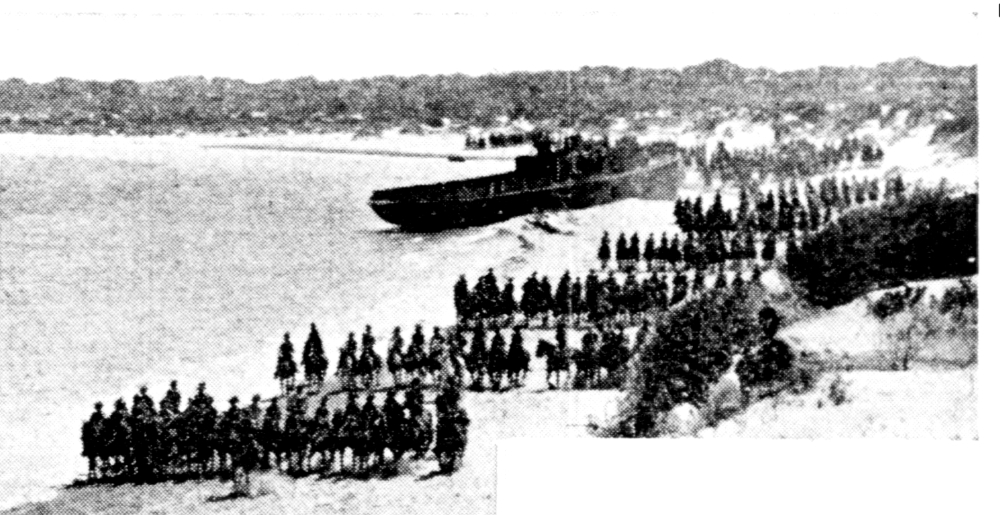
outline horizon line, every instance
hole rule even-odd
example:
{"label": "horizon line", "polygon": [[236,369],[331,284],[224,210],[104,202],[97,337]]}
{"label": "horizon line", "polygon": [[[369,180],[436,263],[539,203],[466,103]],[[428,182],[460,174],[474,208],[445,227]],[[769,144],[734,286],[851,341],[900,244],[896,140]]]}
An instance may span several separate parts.
{"label": "horizon line", "polygon": [[726,63],[747,71],[766,71],[778,74],[791,74],[821,69],[866,70],[908,61],[920,64],[952,70],[959,68],[968,68],[977,69],[978,63],[964,64],[939,64],[914,56],[905,56],[871,65],[836,65],[820,64],[809,67],[780,70],[766,66],[745,66],[723,57],[718,57],[681,67],[652,67],[605,64],[582,65],[574,68],[512,69],[503,71],[497,70],[481,73],[456,71],[448,72],[431,72],[412,74],[395,74],[391,73],[335,78],[319,78],[315,75],[301,75],[285,78],[274,78],[258,81],[232,76],[197,74],[178,74],[159,78],[138,80],[125,77],[110,79],[89,79],[60,75],[47,80],[30,80],[17,76],[2,78],[0,82],[19,80],[32,85],[48,84],[61,79],[65,79],[82,82],[113,82],[121,80],[127,80],[142,84],[197,78],[210,81],[217,79],[237,81],[258,85],[274,82],[288,82],[303,79],[311,79],[321,82],[346,82],[364,80],[395,78],[403,79],[421,77],[446,77],[463,76],[475,78],[523,73],[532,74],[551,72],[580,72],[588,69],[609,68],[621,70],[660,71],[671,71],[681,73],[690,68],[694,68],[716,62]]}

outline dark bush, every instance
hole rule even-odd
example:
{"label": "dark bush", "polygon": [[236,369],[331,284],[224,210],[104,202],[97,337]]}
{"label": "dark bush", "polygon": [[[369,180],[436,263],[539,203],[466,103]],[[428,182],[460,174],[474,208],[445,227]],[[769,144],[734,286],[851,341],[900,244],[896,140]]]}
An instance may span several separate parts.
{"label": "dark bush", "polygon": [[921,300],[927,288],[922,286],[915,289],[908,285],[901,289],[885,293],[870,306],[870,313],[880,320],[884,320],[892,316],[901,312],[905,309],[914,305]]}
{"label": "dark bush", "polygon": [[789,379],[789,373],[794,363],[794,354],[788,344],[781,340],[772,340],[765,343],[759,348],[749,353],[737,364],[736,371],[744,388],[752,388],[774,383],[781,380]]}
{"label": "dark bush", "polygon": [[746,352],[764,338],[757,316],[762,297],[756,287],[746,291],[710,290],[677,308],[657,328],[655,338],[641,350],[637,371],[631,380],[629,395],[630,403],[623,408],[622,419],[634,436],[646,436],[654,433],[656,415],[685,402],[700,406],[707,400],[709,389],[732,364],[734,354]]}
{"label": "dark bush", "polygon": [[941,300],[939,309],[941,314],[946,315],[951,314],[954,321],[958,322],[964,320],[968,309],[978,307],[978,291],[977,286],[968,279],[966,278],[960,280],[960,285],[946,289]]}
{"label": "dark bush", "polygon": [[885,203],[877,207],[864,208],[846,213],[835,223],[804,238],[798,253],[788,258],[787,269],[789,277],[803,289],[805,298],[813,304],[829,308],[843,304],[870,290],[898,286],[911,281],[973,275],[978,272],[977,221],[978,193],[950,197],[944,187],[933,190],[918,190],[909,197]]}

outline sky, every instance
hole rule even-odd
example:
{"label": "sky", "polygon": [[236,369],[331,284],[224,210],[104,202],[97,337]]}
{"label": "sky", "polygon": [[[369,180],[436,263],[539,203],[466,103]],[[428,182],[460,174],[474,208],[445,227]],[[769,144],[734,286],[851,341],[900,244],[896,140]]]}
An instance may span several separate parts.
{"label": "sky", "polygon": [[[62,77],[92,80],[131,79],[145,81],[184,75],[223,76],[256,82],[310,76],[323,80],[383,75],[465,73],[474,75],[518,70],[573,69],[588,65],[658,68],[680,68],[720,57],[744,66],[763,66],[781,71],[825,65],[872,65],[905,57],[917,57],[939,65],[974,64],[978,61],[977,36],[983,19],[973,15],[976,2],[884,2],[853,0],[830,2],[686,2],[683,7],[653,2],[595,1],[585,0],[548,2],[509,0],[484,9],[474,2],[342,2],[333,7],[318,3],[287,0],[280,3],[180,0],[150,8],[138,8],[126,2],[78,0],[74,2],[36,0],[32,2],[5,2],[0,9],[0,78],[19,77],[36,83]],[[983,5],[993,16],[996,4]]]}

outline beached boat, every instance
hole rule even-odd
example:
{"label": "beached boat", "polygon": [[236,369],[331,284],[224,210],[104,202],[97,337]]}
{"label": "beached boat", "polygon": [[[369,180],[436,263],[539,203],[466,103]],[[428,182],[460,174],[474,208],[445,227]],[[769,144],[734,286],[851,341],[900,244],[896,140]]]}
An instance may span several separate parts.
{"label": "beached boat", "polygon": [[381,218],[405,230],[431,232],[454,228],[485,225],[533,212],[585,208],[627,198],[672,198],[679,182],[678,164],[675,157],[633,160],[633,167],[619,171],[583,174],[570,167],[549,166],[559,161],[560,154],[544,154],[518,157],[514,171],[485,177],[373,191],[369,204]]}

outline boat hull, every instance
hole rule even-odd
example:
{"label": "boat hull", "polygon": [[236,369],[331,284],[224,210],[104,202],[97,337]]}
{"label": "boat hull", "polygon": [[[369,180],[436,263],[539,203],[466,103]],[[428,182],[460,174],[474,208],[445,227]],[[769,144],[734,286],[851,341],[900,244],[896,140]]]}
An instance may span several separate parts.
{"label": "boat hull", "polygon": [[549,211],[586,208],[628,198],[669,199],[675,195],[679,181],[677,161],[669,161],[618,174],[602,176],[520,191],[466,198],[394,199],[376,199],[374,194],[369,206],[384,220],[408,231],[432,232],[450,229],[486,225],[538,211]]}

